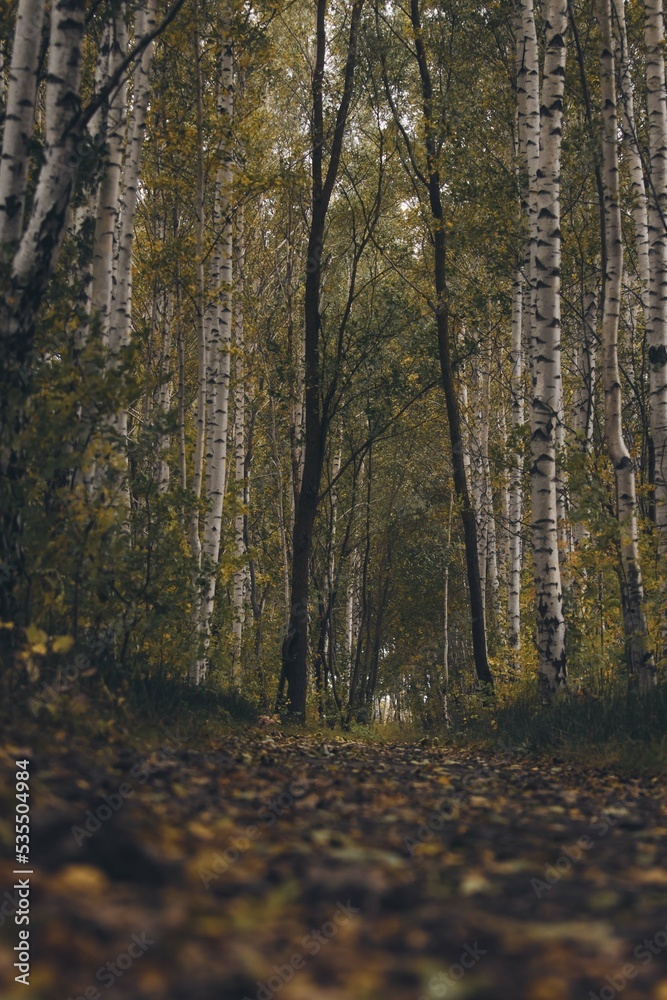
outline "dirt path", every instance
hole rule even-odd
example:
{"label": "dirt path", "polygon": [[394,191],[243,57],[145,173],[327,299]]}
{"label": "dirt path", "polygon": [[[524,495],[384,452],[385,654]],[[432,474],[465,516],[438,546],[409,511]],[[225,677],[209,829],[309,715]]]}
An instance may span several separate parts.
{"label": "dirt path", "polygon": [[[507,755],[488,758],[441,746],[348,742],[252,734],[227,738],[202,752],[168,738],[157,753],[142,756],[105,741],[85,755],[62,740],[48,757],[33,748],[30,988],[14,984],[17,931],[11,912],[13,827],[4,820],[0,892],[8,888],[0,932],[0,993],[6,1000],[123,997],[132,1000],[296,1000],[549,1000],[590,999],[667,1000],[667,801],[661,780],[622,780],[600,769],[582,775],[572,765]],[[14,746],[1,756],[3,818],[11,816]]]}

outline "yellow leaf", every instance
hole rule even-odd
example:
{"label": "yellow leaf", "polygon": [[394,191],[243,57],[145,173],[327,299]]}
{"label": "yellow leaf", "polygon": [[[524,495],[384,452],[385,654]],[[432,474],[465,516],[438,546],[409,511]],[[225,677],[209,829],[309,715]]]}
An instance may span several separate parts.
{"label": "yellow leaf", "polygon": [[44,646],[44,652],[45,650],[45,645],[48,639],[48,634],[36,626],[31,624],[26,628],[26,637],[30,645],[34,648],[37,646]]}
{"label": "yellow leaf", "polygon": [[59,654],[68,652],[74,644],[74,637],[67,635],[58,635],[60,636],[55,636],[52,642],[52,651]]}

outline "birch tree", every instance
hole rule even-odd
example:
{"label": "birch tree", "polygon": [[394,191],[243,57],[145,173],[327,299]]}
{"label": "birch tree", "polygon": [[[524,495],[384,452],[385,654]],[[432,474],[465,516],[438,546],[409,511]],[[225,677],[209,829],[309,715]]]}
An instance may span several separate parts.
{"label": "birch tree", "polygon": [[[103,343],[108,346],[112,304],[114,257],[114,246],[119,217],[120,191],[126,119],[127,83],[125,79],[112,96],[106,114],[105,140],[106,152],[103,177],[99,188],[93,250],[91,308],[93,316],[99,320]],[[126,22],[126,9],[123,3],[116,12],[110,25],[111,43],[109,47],[107,79],[113,76],[127,55],[128,36]]]}
{"label": "birch tree", "polygon": [[[662,0],[645,0],[645,27],[646,73],[650,166],[649,178],[650,188],[648,219],[650,281],[649,288],[648,360],[649,364],[649,416],[654,455],[654,482],[659,555],[663,564],[667,561],[667,93],[665,77],[664,38],[664,16]],[[663,646],[667,649],[667,600],[663,589]]]}
{"label": "birch tree", "polygon": [[236,385],[234,426],[235,448],[235,473],[237,510],[234,523],[235,545],[235,555],[238,563],[233,582],[233,613],[232,686],[239,686],[239,677],[244,619],[244,598],[246,575],[245,558],[245,523],[247,506],[249,498],[246,477],[245,421],[246,393],[244,351],[244,317],[243,313],[244,223],[243,205],[238,206],[236,224],[236,251],[237,271],[235,283],[235,344],[236,356],[235,365]]}
{"label": "birch tree", "polygon": [[[521,264],[515,271],[513,280],[511,357],[512,425],[515,436],[519,436],[525,420],[524,385],[524,356],[527,351],[531,373],[533,368],[533,331],[535,299],[535,253],[537,229],[537,177],[539,162],[539,59],[533,0],[518,0],[516,18],[517,156],[518,163],[522,212],[525,221],[526,235]],[[522,555],[521,527],[523,515],[523,456],[519,450],[513,454],[510,490],[509,519],[510,549],[508,580],[508,638],[515,664],[520,646],[520,598]]]}
{"label": "birch tree", "polygon": [[26,72],[20,72],[13,92],[18,103],[20,99],[23,123],[15,131],[13,119],[3,137],[3,149],[7,137],[10,169],[4,177],[6,195],[0,215],[5,226],[10,206],[14,236],[21,235],[17,247],[8,230],[3,230],[0,300],[0,377],[4,390],[0,407],[0,477],[7,484],[2,491],[3,528],[0,539],[0,557],[6,568],[0,583],[4,615],[12,617],[14,590],[22,571],[19,487],[25,465],[14,444],[31,390],[31,367],[37,314],[55,268],[66,231],[70,206],[82,150],[81,139],[87,126],[105,102],[122,84],[129,70],[153,38],[172,20],[184,0],[178,0],[153,32],[144,36],[82,109],[81,96],[84,33],[86,24],[85,5],[77,0],[60,0],[51,7],[48,58],[44,103],[44,138],[41,160],[29,217],[22,233],[18,233],[16,218],[23,211],[25,187],[31,157],[24,141],[32,131],[34,82],[30,83],[34,64],[28,49],[36,37],[27,21],[28,15],[40,21],[41,7],[27,5],[22,9],[26,21],[18,26],[17,66],[20,61]]}
{"label": "birch tree", "polygon": [[[114,269],[114,283],[108,339],[110,367],[118,364],[121,352],[130,342],[132,318],[132,252],[139,188],[142,151],[150,91],[150,72],[153,55],[153,42],[149,42],[144,48],[134,76],[133,107],[129,128],[123,175],[123,190],[119,210],[117,251]],[[154,34],[156,25],[155,0],[145,0],[135,15],[135,39],[140,40],[149,38]],[[127,439],[127,413],[123,409],[117,416],[115,426],[122,442]]]}
{"label": "birch tree", "polygon": [[221,56],[218,113],[223,140],[220,165],[216,174],[214,226],[218,242],[213,264],[215,268],[210,311],[207,310],[209,323],[205,333],[207,367],[206,446],[206,471],[207,509],[205,513],[201,546],[202,561],[199,633],[200,651],[191,673],[191,680],[198,685],[206,678],[211,621],[214,607],[221,540],[223,507],[227,474],[227,466],[232,327],[232,129],[234,105],[233,41],[228,37],[223,40]]}
{"label": "birch tree", "polygon": [[638,544],[637,508],[634,464],[623,437],[622,418],[622,393],[618,360],[618,344],[623,266],[623,251],[618,153],[618,128],[611,6],[612,0],[599,0],[598,9],[600,32],[600,66],[603,127],[603,150],[602,163],[606,249],[606,268],[604,276],[604,305],[602,321],[603,372],[605,396],[605,440],[615,473],[620,542],[621,580],[626,647],[626,659],[631,685],[644,693],[656,685],[655,665],[650,647],[644,605],[644,596]]}
{"label": "birch tree", "polygon": [[31,140],[33,136],[40,50],[45,1],[41,0],[19,0],[9,75],[0,166],[0,242],[3,246],[3,257],[22,237]]}
{"label": "birch tree", "polygon": [[536,599],[536,638],[539,660],[539,682],[541,691],[548,696],[556,694],[566,681],[565,625],[558,544],[559,530],[556,456],[557,446],[557,426],[562,410],[560,271],[561,259],[560,200],[561,144],[566,51],[567,0],[548,0],[544,12],[546,34],[542,98],[540,110],[540,145],[537,178],[537,230],[535,256],[536,279],[531,406],[531,451],[532,537]]}

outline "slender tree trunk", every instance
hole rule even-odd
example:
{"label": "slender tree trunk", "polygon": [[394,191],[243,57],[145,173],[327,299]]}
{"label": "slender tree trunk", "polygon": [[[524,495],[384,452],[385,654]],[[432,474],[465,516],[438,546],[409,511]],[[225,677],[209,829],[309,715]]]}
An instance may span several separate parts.
{"label": "slender tree trunk", "polygon": [[491,401],[490,386],[491,382],[490,363],[490,355],[487,355],[487,369],[484,375],[483,405],[482,409],[483,417],[481,432],[484,494],[483,500],[486,542],[486,587],[485,618],[488,638],[489,630],[493,637],[496,633],[496,619],[500,581],[498,567],[498,538],[493,498],[493,487],[489,448],[491,409]]}
{"label": "slender tree trunk", "polygon": [[[111,305],[111,320],[109,328],[109,359],[111,368],[119,363],[121,351],[129,345],[131,333],[132,305],[132,252],[138,196],[143,143],[150,92],[150,76],[154,47],[152,41],[144,49],[134,74],[133,103],[132,117],[128,130],[128,140],[123,173],[123,191],[120,205],[117,256],[114,276],[115,280]],[[156,23],[155,0],[144,0],[144,4],[135,12],[135,43],[155,30]],[[127,440],[127,412],[123,409],[117,414],[116,427],[121,440]]]}
{"label": "slender tree trunk", "polygon": [[516,444],[511,459],[509,514],[508,623],[508,641],[515,669],[519,666],[518,656],[521,644],[520,627],[521,623],[520,606],[522,551],[523,456],[520,446],[520,436],[524,422],[523,352],[522,343],[522,311],[523,299],[520,273],[517,268],[514,275],[512,309],[511,374],[512,407],[511,412],[512,428]]}
{"label": "slender tree trunk", "polygon": [[[156,403],[156,417],[163,425],[166,420],[172,400],[172,383],[169,370],[171,357],[175,308],[175,293],[171,290],[163,293],[163,312],[161,326],[160,347],[157,366],[159,382]],[[167,455],[170,443],[170,434],[164,430],[159,436],[158,443],[158,456],[156,462],[156,481],[159,494],[166,494],[169,488],[170,476],[170,470]]]}
{"label": "slender tree trunk", "polygon": [[539,660],[539,686],[544,695],[553,696],[566,682],[565,626],[558,544],[558,499],[556,460],[558,423],[561,418],[562,399],[561,378],[560,267],[561,261],[560,206],[561,138],[566,50],[567,0],[548,0],[544,9],[546,40],[543,90],[540,114],[540,152],[538,178],[537,244],[535,258],[537,279],[535,302],[531,421],[531,440],[532,534],[537,612],[536,635]]}
{"label": "slender tree trunk", "polygon": [[[650,162],[650,190],[648,220],[650,279],[649,298],[648,349],[649,373],[649,418],[654,456],[655,517],[658,535],[658,558],[663,566],[667,564],[667,95],[665,75],[663,0],[645,0],[645,27],[646,69]],[[662,637],[663,655],[667,655],[667,585],[662,586]]]}
{"label": "slender tree trunk", "polygon": [[219,217],[221,221],[220,250],[220,287],[216,311],[210,331],[207,348],[209,381],[208,434],[209,445],[206,461],[207,495],[208,507],[205,518],[202,545],[202,587],[200,637],[202,651],[196,665],[194,683],[201,683],[205,678],[207,670],[207,654],[217,581],[217,570],[221,544],[222,518],[227,472],[230,376],[231,372],[232,268],[232,217],[231,213],[233,96],[234,92],[232,43],[225,39],[222,46],[219,110],[222,132],[226,139],[223,148],[223,162],[218,176],[216,197],[220,199]]}
{"label": "slender tree trunk", "polygon": [[433,220],[434,273],[436,298],[436,321],[441,374],[448,418],[455,488],[459,504],[464,533],[475,668],[479,682],[492,685],[492,676],[489,668],[482,591],[479,569],[475,515],[470,499],[465,471],[464,450],[458,394],[455,386],[451,354],[450,323],[446,277],[446,253],[445,230],[435,132],[435,123],[438,117],[434,108],[432,84],[422,32],[419,0],[411,0],[410,9],[422,90],[427,165],[429,202]]}
{"label": "slender tree trunk", "polygon": [[[125,137],[127,85],[125,81],[111,98],[107,113],[106,138],[107,153],[104,173],[99,190],[93,251],[91,309],[94,317],[99,320],[103,343],[108,343],[111,318],[114,262],[114,244],[118,223],[124,141]],[[114,16],[111,28],[112,34],[109,55],[108,77],[112,76],[127,54],[127,29],[125,21],[126,11],[123,3]]]}
{"label": "slender tree trunk", "polygon": [[197,218],[195,255],[196,291],[197,357],[197,381],[195,443],[192,482],[192,507],[189,524],[189,538],[195,571],[193,582],[193,603],[191,617],[197,638],[198,656],[190,671],[190,681],[198,683],[202,652],[201,631],[201,584],[199,577],[201,566],[200,507],[203,478],[206,431],[208,362],[208,348],[205,323],[205,298],[204,249],[205,213],[205,186],[203,116],[203,86],[201,66],[201,48],[198,4],[195,0],[194,13],[193,47],[196,103],[197,138],[197,163],[196,204]]}
{"label": "slender tree trunk", "polygon": [[178,365],[178,446],[180,487],[184,493],[187,488],[187,466],[186,443],[186,409],[185,386],[185,349],[182,325],[179,318],[177,341]]}
{"label": "slender tree trunk", "polygon": [[464,438],[464,445],[468,458],[469,485],[471,502],[475,515],[477,546],[481,595],[485,626],[487,622],[488,537],[488,520],[486,508],[486,495],[484,449],[483,439],[485,432],[483,407],[482,376],[476,363],[470,374],[472,404],[469,409],[467,443]]}
{"label": "slender tree trunk", "polygon": [[603,122],[603,162],[604,210],[606,223],[607,259],[602,330],[603,368],[605,396],[605,435],[607,448],[615,470],[620,541],[621,570],[627,666],[631,685],[644,693],[656,685],[655,663],[649,644],[638,544],[637,508],[634,464],[624,440],[622,430],[622,396],[618,363],[618,335],[623,266],[623,253],[618,156],[618,130],[612,33],[611,0],[598,0],[600,35],[601,90]]}
{"label": "slender tree trunk", "polygon": [[283,589],[285,604],[285,628],[289,627],[290,603],[290,563],[288,545],[288,529],[285,512],[284,489],[281,459],[276,422],[275,399],[270,393],[269,398],[271,440],[273,451],[273,459],[276,471],[277,509],[278,526],[282,558],[283,580]]}
{"label": "slender tree trunk", "polygon": [[[582,341],[577,353],[577,378],[573,400],[573,424],[574,438],[573,447],[579,449],[585,458],[591,454],[593,443],[597,339],[596,335],[597,313],[597,297],[594,291],[584,291],[582,297]],[[573,526],[574,543],[578,546],[588,535],[588,530],[584,521],[580,518],[575,518]]]}
{"label": "slender tree trunk", "polygon": [[287,714],[297,720],[304,721],[306,712],[308,630],[309,566],[314,523],[317,510],[329,415],[322,413],[321,392],[320,300],[322,276],[322,257],[326,216],[339,170],[342,147],[352,95],[357,54],[357,43],[363,0],[353,0],[343,93],[337,114],[326,176],[323,169],[325,132],[323,91],[326,47],[326,0],[318,0],[316,19],[316,55],[312,86],[313,111],[312,120],[312,158],[311,220],[308,244],[304,307],[305,335],[305,435],[302,476],[294,522],[292,558],[290,620],[282,648],[282,676],[287,682]]}
{"label": "slender tree trunk", "polygon": [[235,334],[236,358],[235,365],[236,387],[235,412],[235,476],[238,508],[235,517],[235,553],[238,563],[233,582],[233,639],[232,662],[232,687],[240,687],[240,669],[244,612],[244,597],[246,577],[245,554],[245,518],[249,499],[247,482],[245,476],[245,417],[246,395],[244,349],[244,325],[243,302],[244,276],[244,221],[243,204],[237,208],[236,231],[237,253],[237,271],[235,283]]}
{"label": "slender tree trunk", "polygon": [[637,258],[637,267],[640,284],[643,312],[647,331],[653,318],[649,313],[650,265],[649,253],[648,210],[643,167],[637,132],[634,105],[634,99],[625,16],[625,0],[612,0],[612,18],[615,31],[615,45],[621,114],[620,119],[631,184],[631,209],[634,223]]}
{"label": "slender tree trunk", "polygon": [[524,276],[525,286],[522,307],[522,318],[524,342],[529,361],[531,380],[533,376],[534,360],[534,341],[533,330],[535,319],[537,228],[538,214],[538,178],[540,147],[540,93],[539,54],[533,0],[518,0],[517,33],[517,91],[518,113],[518,141],[521,181],[520,186],[523,212],[527,222],[527,237],[524,260]]}
{"label": "slender tree trunk", "polygon": [[448,699],[450,687],[450,635],[449,612],[449,589],[452,531],[454,499],[454,492],[451,490],[449,505],[447,527],[447,540],[448,552],[445,567],[443,603],[444,607],[443,638],[443,677],[441,689],[443,716],[445,723],[449,725]]}
{"label": "slender tree trunk", "polygon": [[8,252],[13,253],[22,235],[30,149],[34,128],[36,92],[45,0],[20,0],[18,8],[11,58],[0,166],[0,242],[3,258]]}

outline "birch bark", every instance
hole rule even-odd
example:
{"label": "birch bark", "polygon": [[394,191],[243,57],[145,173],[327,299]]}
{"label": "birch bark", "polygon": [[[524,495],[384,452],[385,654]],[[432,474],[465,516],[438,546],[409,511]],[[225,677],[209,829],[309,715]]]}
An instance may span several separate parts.
{"label": "birch bark", "polygon": [[232,165],[231,135],[234,104],[233,55],[232,42],[228,39],[223,41],[221,60],[221,80],[218,109],[223,140],[222,161],[216,180],[220,225],[220,269],[219,288],[215,297],[216,306],[207,343],[209,398],[207,418],[209,448],[206,460],[207,494],[208,505],[204,521],[202,545],[202,586],[200,632],[201,651],[192,675],[193,683],[202,683],[207,673],[207,653],[216,592],[217,570],[221,544],[222,518],[227,469],[230,376],[231,372],[232,296],[232,223],[231,209]]}
{"label": "birch bark", "polygon": [[[103,343],[108,341],[111,314],[114,253],[114,240],[118,223],[125,124],[127,85],[126,78],[112,96],[107,113],[106,138],[107,151],[104,174],[99,189],[93,253],[91,310],[100,321]],[[116,13],[113,20],[109,60],[108,78],[113,75],[127,54],[127,28],[125,18],[126,11],[124,3]]]}
{"label": "birch bark", "polygon": [[599,0],[601,88],[603,124],[603,156],[602,165],[607,252],[607,265],[604,279],[604,306],[602,324],[603,369],[605,397],[605,435],[607,448],[615,470],[618,516],[620,531],[620,550],[626,656],[630,685],[645,693],[656,685],[655,663],[649,644],[638,543],[637,508],[634,464],[623,438],[622,425],[622,394],[618,361],[618,340],[623,264],[623,252],[618,155],[618,129],[612,29],[611,0]]}
{"label": "birch bark", "polygon": [[565,626],[558,544],[558,502],[556,461],[557,429],[562,405],[561,370],[560,266],[561,262],[560,207],[561,142],[566,50],[567,0],[549,0],[544,9],[546,41],[542,98],[540,112],[540,150],[538,176],[537,245],[535,255],[536,281],[531,413],[531,452],[532,536],[537,613],[536,634],[539,662],[539,686],[544,695],[553,696],[566,684]]}
{"label": "birch bark", "polygon": [[10,68],[0,166],[0,244],[13,245],[19,241],[22,234],[31,140],[33,136],[39,60],[45,0],[20,0],[18,8]]}
{"label": "birch bark", "polygon": [[243,302],[244,276],[244,219],[243,206],[239,205],[237,210],[236,249],[237,272],[235,282],[235,341],[236,353],[235,366],[236,386],[235,409],[235,476],[238,508],[235,517],[235,554],[238,563],[233,582],[233,640],[232,663],[232,687],[240,687],[240,669],[244,615],[244,596],[246,579],[245,552],[245,522],[249,497],[245,466],[245,417],[246,395],[244,350],[244,325]]}
{"label": "birch bark", "polygon": [[[144,49],[135,71],[132,116],[128,131],[123,177],[123,190],[119,214],[117,257],[115,264],[115,286],[113,291],[109,332],[109,360],[112,367],[118,363],[121,350],[129,345],[131,330],[132,291],[132,252],[143,143],[150,92],[150,75],[154,46],[151,41]],[[155,0],[145,0],[144,5],[135,13],[135,42],[139,41],[154,30],[156,25]],[[127,412],[121,411],[118,415],[118,430],[122,438],[127,437]]]}
{"label": "birch bark", "polygon": [[[664,17],[662,0],[644,0],[647,100],[649,128],[650,174],[650,192],[648,214],[649,258],[650,269],[648,343],[649,379],[649,417],[655,457],[654,485],[659,558],[664,566],[667,562],[667,98],[664,51]],[[663,589],[663,648],[667,647],[667,596]]]}
{"label": "birch bark", "polygon": [[511,374],[512,408],[511,421],[516,444],[511,459],[509,510],[508,622],[508,640],[514,667],[518,667],[518,654],[521,644],[520,628],[521,622],[520,603],[522,549],[521,531],[523,499],[523,456],[519,446],[520,435],[524,422],[523,353],[522,337],[523,317],[523,292],[520,272],[517,268],[514,275],[512,309]]}

